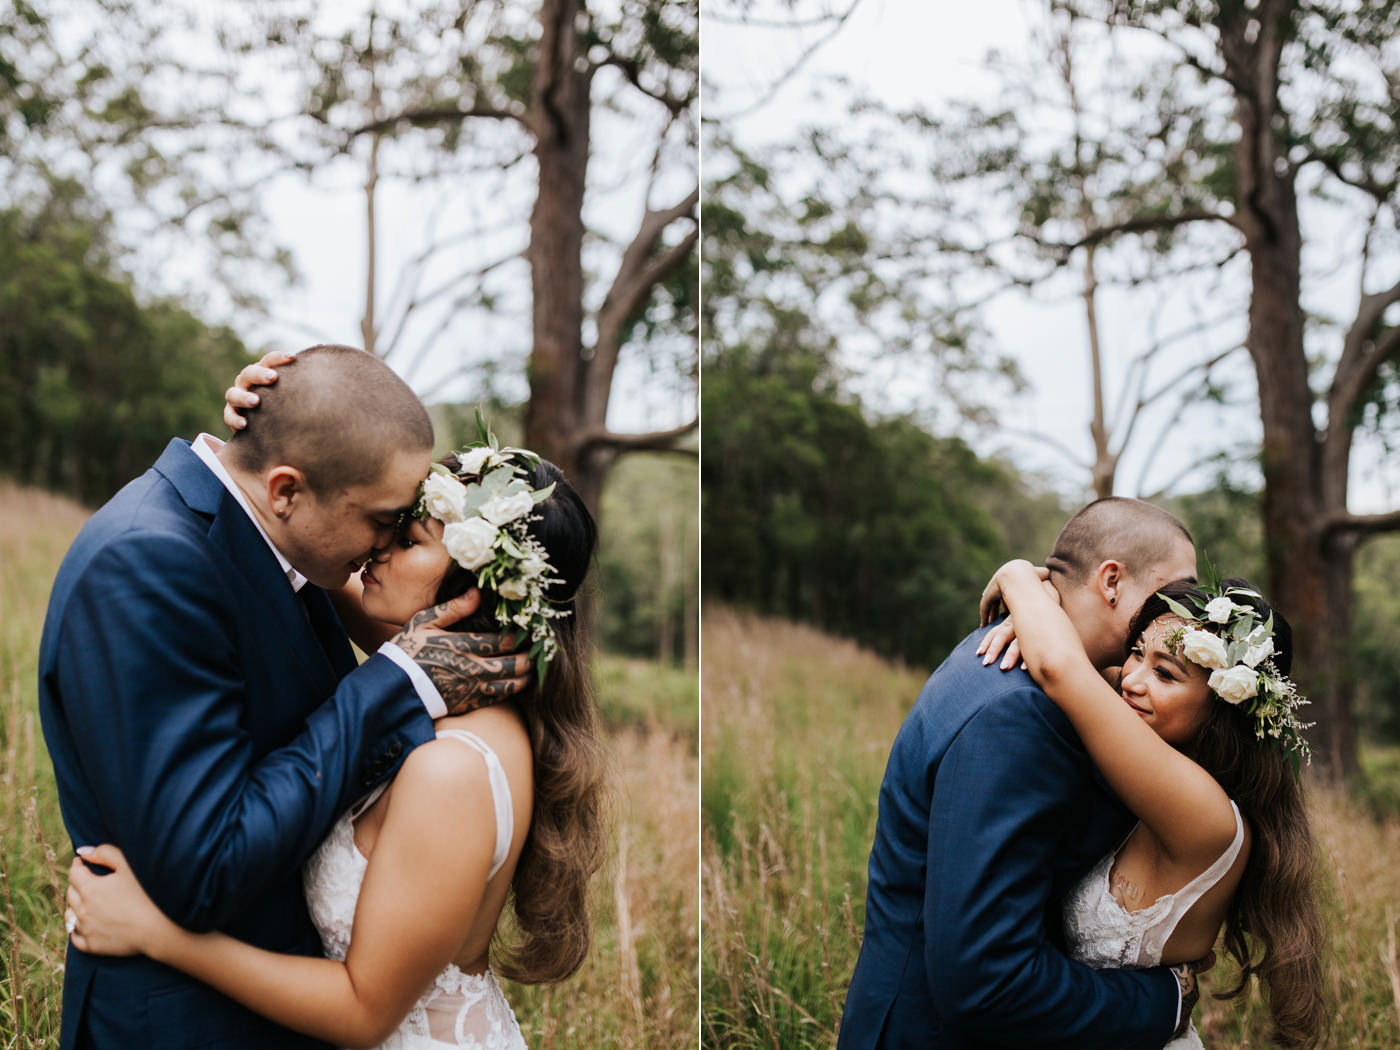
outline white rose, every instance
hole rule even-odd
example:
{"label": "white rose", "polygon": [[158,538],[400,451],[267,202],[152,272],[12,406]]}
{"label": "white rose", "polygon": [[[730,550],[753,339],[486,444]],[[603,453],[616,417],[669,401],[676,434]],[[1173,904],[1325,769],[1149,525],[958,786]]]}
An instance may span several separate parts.
{"label": "white rose", "polygon": [[534,504],[531,493],[527,490],[493,497],[482,505],[480,509],[481,516],[495,525],[502,526],[528,513]]}
{"label": "white rose", "polygon": [[525,579],[533,579],[544,575],[548,568],[548,563],[541,557],[532,555],[520,563],[520,571]]}
{"label": "white rose", "polygon": [[449,554],[458,564],[473,571],[488,563],[493,558],[493,545],[498,533],[496,526],[478,516],[465,521],[450,523],[444,529],[443,542]]}
{"label": "white rose", "polygon": [[524,600],[528,595],[528,588],[525,579],[516,578],[505,581],[497,587],[497,591],[500,596],[509,600]]}
{"label": "white rose", "polygon": [[1243,607],[1232,602],[1228,597],[1221,596],[1215,598],[1208,602],[1205,608],[1206,617],[1209,621],[1220,624],[1227,623],[1232,612]]}
{"label": "white rose", "polygon": [[1243,660],[1250,668],[1254,668],[1263,660],[1275,652],[1273,640],[1271,637],[1265,637],[1260,644],[1248,646],[1244,655]]}
{"label": "white rose", "polygon": [[465,515],[466,487],[455,478],[434,471],[430,473],[424,483],[423,497],[425,509],[433,517],[447,524],[463,521]]}
{"label": "white rose", "polygon": [[493,450],[488,446],[470,449],[459,455],[459,462],[463,472],[476,475],[481,474],[486,463],[493,454]]}
{"label": "white rose", "polygon": [[1251,668],[1241,665],[1237,665],[1227,670],[1213,670],[1208,681],[1209,687],[1224,700],[1236,705],[1257,694],[1257,673]]}
{"label": "white rose", "polygon": [[1224,644],[1218,636],[1202,630],[1192,629],[1186,632],[1182,647],[1183,653],[1188,660],[1204,668],[1224,669],[1227,665],[1227,654]]}

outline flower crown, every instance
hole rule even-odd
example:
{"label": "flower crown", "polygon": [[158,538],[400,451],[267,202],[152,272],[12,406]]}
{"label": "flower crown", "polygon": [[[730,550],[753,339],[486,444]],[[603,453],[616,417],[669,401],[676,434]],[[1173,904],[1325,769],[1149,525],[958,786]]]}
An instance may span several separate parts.
{"label": "flower crown", "polygon": [[476,420],[480,439],[455,452],[460,468],[455,472],[436,462],[420,487],[418,499],[410,513],[421,521],[430,516],[444,523],[443,543],[455,563],[475,574],[480,587],[492,590],[498,597],[494,614],[501,625],[523,628],[531,638],[530,658],[542,682],[547,666],[558,650],[551,620],[570,615],[545,596],[549,586],[559,583],[544,546],[528,532],[528,523],[540,518],[530,512],[553,493],[556,484],[533,490],[526,478],[539,466],[540,456],[523,448],[501,448],[478,409]]}
{"label": "flower crown", "polygon": [[1201,588],[1205,596],[1188,595],[1195,612],[1160,592],[1171,612],[1187,622],[1167,633],[1166,649],[1210,671],[1208,686],[1221,700],[1241,708],[1253,721],[1258,739],[1276,741],[1287,753],[1296,773],[1302,760],[1310,761],[1310,749],[1301,732],[1313,724],[1299,721],[1296,710],[1309,702],[1297,692],[1296,684],[1280,672],[1271,658],[1275,651],[1273,614],[1262,620],[1256,607],[1231,601],[1232,596],[1262,599],[1256,592],[1240,587],[1222,588],[1218,582]]}

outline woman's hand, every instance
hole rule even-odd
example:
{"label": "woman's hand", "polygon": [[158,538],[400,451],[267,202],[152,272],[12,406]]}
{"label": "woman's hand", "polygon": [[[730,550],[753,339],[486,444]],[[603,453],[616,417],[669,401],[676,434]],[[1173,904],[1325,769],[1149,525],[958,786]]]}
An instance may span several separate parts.
{"label": "woman's hand", "polygon": [[233,385],[226,390],[223,417],[226,424],[235,432],[247,427],[247,419],[241,414],[242,410],[256,407],[260,400],[258,394],[251,389],[255,386],[270,385],[277,380],[276,366],[287,364],[294,360],[295,355],[284,351],[270,351],[257,362],[246,366],[238,373]]}
{"label": "woman's hand", "polygon": [[1005,654],[1000,665],[1000,670],[1008,670],[1019,664],[1020,649],[1012,619],[1008,616],[1005,620],[987,632],[976,651],[979,656],[984,654],[983,665],[991,665],[1004,648]]}
{"label": "woman's hand", "polygon": [[[1003,604],[1003,583],[1021,577],[1038,579],[1049,594],[1059,601],[1059,594],[1049,582],[1049,569],[1042,566],[1034,566],[1026,560],[1013,560],[1000,568],[984,590],[979,603],[979,626],[990,624],[1000,612]],[[984,655],[983,664],[990,665],[1005,650],[1000,665],[1001,670],[1007,670],[1019,664],[1020,649],[1012,619],[1009,615],[1005,621],[986,633],[977,650],[977,655]]]}
{"label": "woman's hand", "polygon": [[[67,893],[69,934],[74,945],[82,951],[102,955],[152,955],[162,936],[179,929],[159,909],[140,886],[120,849],[106,843],[96,847],[83,847],[70,868],[70,881]],[[111,874],[100,876],[90,870],[85,862],[112,868]]]}

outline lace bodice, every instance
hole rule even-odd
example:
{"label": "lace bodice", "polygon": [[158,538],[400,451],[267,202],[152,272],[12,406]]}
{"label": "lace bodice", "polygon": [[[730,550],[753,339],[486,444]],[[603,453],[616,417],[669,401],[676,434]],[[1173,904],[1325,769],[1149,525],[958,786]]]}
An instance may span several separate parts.
{"label": "lace bodice", "polygon": [[[476,1050],[524,1050],[526,1046],[512,1012],[493,973],[468,974],[450,963],[417,1002],[400,1027],[378,1050],[437,1050],[443,1046]],[[309,910],[328,958],[345,960],[349,948],[358,894],[369,863],[354,842],[354,818],[378,798],[378,791],[342,817],[304,867],[303,880]],[[497,815],[497,841],[490,874],[494,875],[507,856],[512,836],[512,818],[501,819],[502,803],[506,814],[513,814],[507,781],[496,755],[477,737],[458,729],[438,734],[464,740],[480,752],[487,763]]]}
{"label": "lace bodice", "polygon": [[[1231,803],[1237,827],[1233,842],[1214,863],[1179,891],[1160,897],[1146,908],[1128,912],[1111,894],[1110,872],[1122,845],[1099,861],[1071,890],[1064,901],[1063,920],[1070,956],[1095,968],[1143,968],[1160,965],[1164,947],[1183,915],[1231,868],[1243,844],[1244,826],[1238,807]],[[1193,1025],[1185,1035],[1167,1045],[1172,1050],[1204,1050]]]}

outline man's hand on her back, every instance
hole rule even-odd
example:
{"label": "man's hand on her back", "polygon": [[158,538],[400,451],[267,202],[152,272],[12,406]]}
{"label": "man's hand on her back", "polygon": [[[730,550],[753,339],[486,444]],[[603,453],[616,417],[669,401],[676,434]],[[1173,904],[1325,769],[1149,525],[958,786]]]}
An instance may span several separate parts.
{"label": "man's hand on her back", "polygon": [[423,669],[440,693],[450,714],[457,715],[502,702],[522,693],[529,685],[529,661],[527,653],[514,651],[519,639],[511,634],[460,632],[444,629],[472,612],[477,602],[465,609],[462,596],[416,614],[391,641],[398,646]]}
{"label": "man's hand on her back", "polygon": [[1173,1039],[1181,1037],[1186,1031],[1191,1022],[1192,1014],[1199,997],[1199,988],[1198,975],[1212,968],[1215,962],[1215,955],[1213,951],[1208,953],[1204,958],[1193,963],[1186,963],[1170,968],[1177,979],[1181,993],[1181,1009],[1177,1026],[1172,1035]]}

